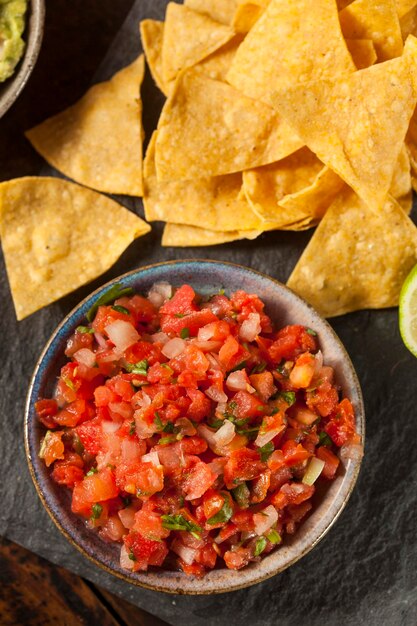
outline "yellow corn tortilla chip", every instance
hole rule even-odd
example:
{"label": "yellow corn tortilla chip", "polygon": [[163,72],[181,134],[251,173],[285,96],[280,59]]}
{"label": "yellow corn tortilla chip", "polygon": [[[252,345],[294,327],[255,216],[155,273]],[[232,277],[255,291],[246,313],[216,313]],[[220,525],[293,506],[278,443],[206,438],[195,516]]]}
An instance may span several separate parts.
{"label": "yellow corn tortilla chip", "polygon": [[416,35],[417,33],[417,5],[407,13],[400,18],[400,24],[403,41],[406,41],[409,34]]}
{"label": "yellow corn tortilla chip", "polygon": [[142,55],[130,65],[115,74],[111,80],[94,85],[77,103],[26,132],[27,137],[37,151],[54,167],[68,177],[84,185],[103,192],[136,196],[142,195],[142,134],[140,88],[144,73],[144,59]]}
{"label": "yellow corn tortilla chip", "polygon": [[193,247],[217,245],[243,239],[256,239],[261,233],[261,231],[230,231],[226,232],[212,231],[207,229],[184,225],[170,223],[165,225],[162,240],[162,246],[167,247]]}
{"label": "yellow corn tortilla chip", "polygon": [[336,5],[328,0],[297,0],[290,2],[286,0],[272,0],[265,11],[248,34],[237,52],[227,77],[228,82],[249,97],[270,103],[269,97],[271,92],[291,87],[298,83],[351,73],[356,70],[341,32]]}
{"label": "yellow corn tortilla chip", "polygon": [[336,2],[338,10],[339,11],[343,10],[343,9],[354,1],[355,0],[336,0]]}
{"label": "yellow corn tortilla chip", "polygon": [[248,98],[227,84],[211,79],[195,68],[180,74],[170,97],[165,104],[158,123],[158,135],[156,145],[156,167],[159,180],[193,179],[233,173],[279,160],[290,154],[304,145],[286,123],[282,122],[271,107],[261,102]]}
{"label": "yellow corn tortilla chip", "polygon": [[155,155],[156,133],[154,133],[149,144],[144,163],[144,199],[145,216],[148,221],[164,221],[200,227],[203,219],[204,226],[208,229],[215,231],[228,231],[261,229],[267,226],[253,211],[244,197],[239,197],[242,185],[242,174],[238,173],[217,177],[178,181],[158,182],[156,175],[155,162]]}
{"label": "yellow corn tortilla chip", "polygon": [[367,204],[383,206],[417,99],[416,78],[417,52],[417,39],[409,36],[402,57],[376,65],[339,79],[304,84],[274,95],[274,104],[279,113],[291,124],[304,142],[318,157],[352,187]]}
{"label": "yellow corn tortilla chip", "polygon": [[397,11],[399,18],[401,18],[410,11],[417,6],[417,0],[395,0],[395,3]]}
{"label": "yellow corn tortilla chip", "polygon": [[372,65],[376,62],[377,56],[373,42],[371,39],[346,39],[346,43],[349,51],[355,64],[358,69],[363,69]]}
{"label": "yellow corn tortilla chip", "polygon": [[233,19],[232,25],[236,32],[243,33],[248,33],[263,13],[271,0],[238,0],[238,4]]}
{"label": "yellow corn tortilla chip", "polygon": [[408,273],[417,261],[417,229],[395,200],[389,197],[382,208],[367,206],[347,187],[329,209],[318,227],[290,277],[287,284],[326,317],[330,317],[361,309],[397,306],[401,287]]}
{"label": "yellow corn tortilla chip", "polygon": [[231,25],[238,1],[239,0],[185,0],[184,5],[195,11],[207,15],[212,19],[223,24]]}
{"label": "yellow corn tortilla chip", "polygon": [[339,17],[342,30],[345,37],[351,39],[371,39],[374,44],[378,59],[380,61],[389,60],[402,54],[403,44],[400,25],[396,7],[395,0],[356,0],[339,13]]}
{"label": "yellow corn tortilla chip", "polygon": [[412,185],[410,168],[411,168],[409,155],[405,143],[401,150],[394,172],[389,192],[392,197],[398,202],[407,215],[411,212],[412,204]]}
{"label": "yellow corn tortilla chip", "polygon": [[195,66],[213,80],[224,81],[232,63],[234,57],[243,39],[242,35],[236,35],[233,39],[209,56],[208,56]]}
{"label": "yellow corn tortilla chip", "polygon": [[150,226],[134,214],[107,197],[84,187],[56,178],[25,177],[0,184],[0,231],[7,272],[17,317],[20,320],[99,276],[113,265],[122,253],[134,239],[149,232]]}
{"label": "yellow corn tortilla chip", "polygon": [[280,227],[309,218],[313,219],[321,217],[344,183],[333,171],[320,186],[323,192],[325,188],[331,184],[332,193],[328,190],[327,197],[320,198],[320,193],[315,193],[318,202],[311,202],[313,194],[307,193],[313,186],[317,187],[317,182],[323,180],[323,170],[328,170],[320,160],[307,148],[303,148],[279,162],[243,172],[243,190],[250,205],[253,209],[263,220],[277,222]]}
{"label": "yellow corn tortilla chip", "polygon": [[197,12],[185,6],[170,1],[167,7],[162,49],[162,68],[164,84],[174,80],[180,71],[193,66],[222,46],[234,37],[235,33],[232,28],[214,21],[206,15]]}
{"label": "yellow corn tortilla chip", "polygon": [[149,19],[140,22],[140,31],[142,44],[147,62],[152,76],[157,86],[165,96],[169,94],[163,78],[162,65],[162,49],[164,30],[164,23],[160,21]]}

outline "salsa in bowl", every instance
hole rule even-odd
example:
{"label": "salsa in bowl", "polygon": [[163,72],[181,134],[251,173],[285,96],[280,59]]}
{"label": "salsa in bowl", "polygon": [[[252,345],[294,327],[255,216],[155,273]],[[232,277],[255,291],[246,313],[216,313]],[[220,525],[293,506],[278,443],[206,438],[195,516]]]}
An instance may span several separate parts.
{"label": "salsa in bowl", "polygon": [[267,277],[241,267],[216,262],[184,261],[141,269],[124,276],[92,295],[71,313],[51,339],[34,374],[27,407],[26,432],[29,462],[38,493],[57,524],[88,557],[134,583],[170,592],[200,593],[223,592],[255,583],[284,569],[314,546],[342,510],[356,479],[362,454],[363,410],[359,385],[347,355],[327,323],[287,288]]}

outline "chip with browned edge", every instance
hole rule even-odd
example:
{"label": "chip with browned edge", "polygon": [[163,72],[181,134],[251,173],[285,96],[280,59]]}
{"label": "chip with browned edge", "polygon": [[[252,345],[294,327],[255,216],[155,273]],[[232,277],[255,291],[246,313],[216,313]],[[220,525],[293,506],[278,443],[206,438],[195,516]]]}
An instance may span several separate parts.
{"label": "chip with browned edge", "polygon": [[238,50],[227,77],[230,83],[249,97],[263,100],[269,104],[271,92],[311,80],[328,78],[354,72],[355,68],[341,32],[335,1],[323,0],[292,0],[271,0],[270,4],[251,30]]}
{"label": "chip with browned edge", "polygon": [[349,51],[355,64],[358,69],[363,69],[372,65],[376,62],[377,56],[373,42],[369,39],[346,39],[346,43]]}
{"label": "chip with browned edge", "polygon": [[217,245],[243,239],[254,239],[260,235],[261,231],[226,231],[228,232],[212,231],[207,229],[184,225],[179,225],[171,223],[165,225],[161,244],[165,247],[192,247]]}
{"label": "chip with browned edge", "polygon": [[417,101],[417,39],[411,36],[407,40],[402,57],[375,65],[342,78],[303,84],[276,94],[273,99],[278,113],[282,115],[315,154],[353,188],[368,205],[383,206],[390,186],[396,164],[403,145],[409,122]]}
{"label": "chip with browned edge", "polygon": [[389,196],[382,208],[375,206],[369,207],[352,191],[346,188],[329,209],[302,255],[288,281],[288,286],[302,296],[324,316],[330,317],[361,309],[390,307],[398,304],[400,289],[408,273],[417,262],[417,229],[395,200]]}
{"label": "chip with browned edge", "polygon": [[136,215],[105,196],[70,182],[55,178],[27,177],[0,183],[0,229],[3,252],[17,319],[20,320],[94,279],[110,268],[133,240],[149,232],[150,227]]}
{"label": "chip with browned edge", "polygon": [[289,126],[281,120],[272,108],[265,103],[248,98],[232,87],[220,81],[210,79],[200,71],[194,68],[180,74],[173,90],[162,111],[158,125],[158,135],[156,145],[156,167],[159,180],[188,179],[222,175],[235,172],[280,160],[301,147],[303,143]]}
{"label": "chip with browned edge", "polygon": [[115,74],[111,80],[92,86],[77,103],[26,132],[27,137],[38,152],[55,168],[75,181],[99,191],[137,196],[142,194],[142,136],[140,87],[144,74],[144,59],[142,54],[130,65]]}

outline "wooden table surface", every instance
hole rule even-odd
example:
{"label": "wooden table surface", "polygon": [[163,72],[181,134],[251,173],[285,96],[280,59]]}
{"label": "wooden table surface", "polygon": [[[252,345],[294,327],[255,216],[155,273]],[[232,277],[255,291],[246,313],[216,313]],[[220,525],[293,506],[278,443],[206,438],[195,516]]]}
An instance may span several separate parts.
{"label": "wooden table surface", "polygon": [[[0,180],[21,176],[38,174],[43,161],[25,139],[22,131],[64,108],[81,96],[88,87],[95,72],[133,3],[133,0],[55,0],[47,2],[45,30],[41,53],[34,71],[20,98],[0,121]],[[163,626],[164,622],[63,569],[54,565],[18,546],[0,538],[0,626],[75,626],[81,624],[91,626]],[[32,96],[43,94],[42,98]],[[35,99],[38,106],[32,106]]]}

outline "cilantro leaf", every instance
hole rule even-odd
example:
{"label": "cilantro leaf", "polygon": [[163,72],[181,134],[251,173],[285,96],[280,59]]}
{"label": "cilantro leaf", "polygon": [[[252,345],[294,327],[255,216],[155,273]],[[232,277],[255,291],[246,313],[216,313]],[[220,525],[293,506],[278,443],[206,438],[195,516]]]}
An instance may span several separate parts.
{"label": "cilantro leaf", "polygon": [[252,370],[251,374],[255,374],[264,372],[265,368],[266,370],[267,363],[264,361],[262,361],[262,362],[255,366]]}
{"label": "cilantro leaf", "polygon": [[93,467],[87,472],[86,476],[91,476],[97,473],[98,471],[99,470],[95,467]]}
{"label": "cilantro leaf", "polygon": [[180,332],[180,336],[182,339],[186,339],[189,338],[190,334],[189,328],[185,327],[183,328],[182,328]]}
{"label": "cilantro leaf", "polygon": [[86,334],[86,333],[90,334],[94,334],[94,329],[87,326],[81,326],[83,325],[76,327],[76,332],[80,333],[81,334]]}
{"label": "cilantro leaf", "polygon": [[87,321],[92,322],[98,310],[99,306],[110,304],[123,296],[131,295],[135,292],[132,288],[128,287],[123,287],[123,284],[117,283],[99,297],[89,310],[86,315]]}
{"label": "cilantro leaf", "polygon": [[262,462],[266,462],[274,451],[274,445],[272,441],[271,441],[266,444],[258,449],[261,459]]}
{"label": "cilantro leaf", "polygon": [[147,359],[144,359],[134,364],[128,363],[127,363],[125,367],[126,371],[138,375],[146,376],[149,366]]}
{"label": "cilantro leaf", "polygon": [[285,392],[280,392],[279,395],[290,407],[294,404],[296,400],[296,396],[295,392],[289,391]]}
{"label": "cilantro leaf", "polygon": [[213,525],[228,522],[231,517],[232,517],[233,513],[233,508],[230,501],[229,494],[225,495],[224,503],[221,510],[216,514],[207,520],[208,525]]}
{"label": "cilantro leaf", "polygon": [[246,366],[247,361],[245,360],[244,360],[228,371],[227,374],[240,370],[244,369]]}
{"label": "cilantro leaf", "polygon": [[267,533],[266,537],[270,543],[275,544],[279,543],[283,540],[282,539],[280,535],[276,530],[272,529]]}
{"label": "cilantro leaf", "polygon": [[328,434],[325,432],[323,431],[319,433],[319,444],[317,445],[322,446],[331,447],[332,445],[332,441]]}
{"label": "cilantro leaf", "polygon": [[103,508],[101,504],[97,503],[92,505],[92,512],[91,519],[95,520],[99,519],[103,510]]}
{"label": "cilantro leaf", "polygon": [[241,509],[245,509],[249,507],[249,502],[250,492],[245,481],[232,490],[233,497]]}
{"label": "cilantro leaf", "polygon": [[310,328],[306,328],[306,332],[310,335],[313,336],[317,336],[317,332]]}
{"label": "cilantro leaf", "polygon": [[130,315],[130,311],[126,308],[122,306],[118,305],[113,305],[111,308],[116,311],[123,314]]}
{"label": "cilantro leaf", "polygon": [[201,537],[202,528],[190,520],[186,518],[181,513],[176,515],[161,515],[162,525],[165,529],[172,530],[186,531],[191,533],[195,538],[200,539]]}

